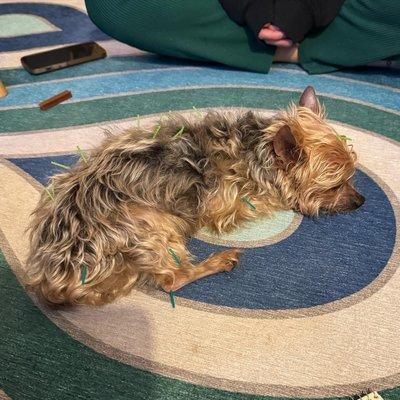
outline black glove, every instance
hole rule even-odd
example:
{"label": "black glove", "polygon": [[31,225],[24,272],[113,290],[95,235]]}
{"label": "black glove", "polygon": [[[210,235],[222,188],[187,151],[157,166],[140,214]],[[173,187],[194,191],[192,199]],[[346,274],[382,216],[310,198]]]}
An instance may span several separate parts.
{"label": "black glove", "polygon": [[344,0],[219,0],[222,6],[230,18],[241,26],[248,26],[254,33],[258,37],[259,32],[265,24],[270,23],[278,27],[290,39],[295,43],[301,42],[310,31],[326,27],[337,15]]}

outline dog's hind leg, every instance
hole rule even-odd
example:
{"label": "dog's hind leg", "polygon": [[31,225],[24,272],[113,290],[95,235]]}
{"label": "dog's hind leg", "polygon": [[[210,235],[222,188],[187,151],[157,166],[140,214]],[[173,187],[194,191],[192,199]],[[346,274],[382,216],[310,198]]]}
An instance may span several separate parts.
{"label": "dog's hind leg", "polygon": [[137,226],[137,235],[141,240],[136,244],[132,254],[132,266],[142,276],[140,280],[154,283],[166,291],[177,290],[185,285],[203,277],[216,273],[231,270],[237,263],[240,251],[236,249],[230,249],[212,255],[202,262],[195,264],[192,256],[185,246],[186,240],[193,232],[187,222],[181,218],[158,210],[141,207],[132,210],[132,215],[135,219]]}
{"label": "dog's hind leg", "polygon": [[210,255],[207,259],[196,265],[183,262],[180,268],[174,270],[174,278],[160,276],[157,280],[159,285],[166,291],[175,291],[190,283],[207,276],[220,272],[226,272],[232,270],[237,263],[241,251],[237,249],[231,249]]}

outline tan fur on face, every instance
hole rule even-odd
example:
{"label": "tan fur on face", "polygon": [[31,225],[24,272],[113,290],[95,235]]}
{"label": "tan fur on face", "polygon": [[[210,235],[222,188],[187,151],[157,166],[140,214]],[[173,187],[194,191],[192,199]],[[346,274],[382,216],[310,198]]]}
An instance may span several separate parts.
{"label": "tan fur on face", "polygon": [[288,207],[299,211],[304,214],[311,215],[318,215],[321,211],[334,212],[344,211],[348,205],[348,200],[354,189],[350,180],[354,176],[356,156],[353,150],[339,136],[331,126],[327,124],[322,113],[318,115],[306,108],[294,106],[282,114],[280,123],[267,128],[266,133],[274,135],[282,125],[288,125],[296,140],[301,151],[298,162],[285,166],[279,170],[278,179],[284,197],[287,201]]}
{"label": "tan fur on face", "polygon": [[[231,268],[237,262],[238,250],[231,250],[213,255],[196,266],[185,246],[187,239],[205,225],[220,234],[235,229],[244,222],[281,209],[293,209],[309,215],[317,215],[321,212],[339,212],[353,209],[361,204],[362,198],[351,185],[355,154],[325,121],[316,98],[311,98],[315,113],[306,107],[292,107],[270,119],[250,112],[238,115],[209,112],[204,119],[192,122],[179,115],[171,115],[168,121],[160,121],[157,138],[152,138],[154,130],[131,129],[105,140],[91,155],[88,163],[80,162],[71,170],[53,177],[51,183],[54,200],[44,192],[34,212],[30,227],[31,246],[28,261],[29,286],[52,304],[104,304],[130,292],[135,285],[152,284],[168,290],[178,288],[201,277]],[[313,93],[310,89],[303,98],[305,106]],[[87,279],[82,283],[82,269],[87,267]]]}

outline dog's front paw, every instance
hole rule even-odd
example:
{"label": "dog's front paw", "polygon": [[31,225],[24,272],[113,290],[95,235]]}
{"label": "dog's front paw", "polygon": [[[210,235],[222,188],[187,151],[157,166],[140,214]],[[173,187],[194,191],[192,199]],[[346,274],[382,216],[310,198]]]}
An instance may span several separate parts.
{"label": "dog's front paw", "polygon": [[222,252],[218,254],[221,258],[221,263],[220,265],[221,271],[225,271],[229,272],[230,271],[237,265],[241,252],[239,249],[231,249]]}

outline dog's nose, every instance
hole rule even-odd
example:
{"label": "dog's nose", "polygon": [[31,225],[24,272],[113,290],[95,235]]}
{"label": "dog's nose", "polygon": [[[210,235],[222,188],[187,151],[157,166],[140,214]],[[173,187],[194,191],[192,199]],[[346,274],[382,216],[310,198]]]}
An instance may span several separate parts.
{"label": "dog's nose", "polygon": [[351,204],[352,208],[355,209],[359,208],[360,206],[364,204],[365,200],[365,197],[358,193],[357,193],[352,197]]}

